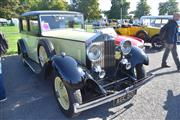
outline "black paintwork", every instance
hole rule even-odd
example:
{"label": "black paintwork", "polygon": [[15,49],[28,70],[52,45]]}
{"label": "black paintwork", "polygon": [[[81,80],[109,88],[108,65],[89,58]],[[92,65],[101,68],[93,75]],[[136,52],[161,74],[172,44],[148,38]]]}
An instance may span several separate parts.
{"label": "black paintwork", "polygon": [[83,71],[78,70],[78,67],[82,70],[80,65],[76,62],[76,60],[69,56],[55,55],[56,56],[52,57],[52,64],[53,66],[65,81],[65,84],[67,84],[67,86],[71,88],[78,89],[83,87],[83,81],[84,79],[82,78],[86,78],[86,73]]}
{"label": "black paintwork", "polygon": [[138,64],[143,64],[148,65],[149,64],[149,60],[148,57],[143,50],[135,46],[133,46],[131,52],[130,51],[130,56],[129,61],[130,61],[133,68]]}

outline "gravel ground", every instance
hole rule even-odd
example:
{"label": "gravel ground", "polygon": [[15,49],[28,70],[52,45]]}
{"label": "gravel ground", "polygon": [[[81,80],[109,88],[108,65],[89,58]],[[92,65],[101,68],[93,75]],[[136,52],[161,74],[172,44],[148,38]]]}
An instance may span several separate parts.
{"label": "gravel ground", "polygon": [[[169,57],[168,62],[171,67],[169,68],[160,68],[161,60],[163,52],[152,51],[148,50],[147,53],[150,59],[150,65],[146,67],[146,71],[150,71],[156,74],[152,81],[148,83],[138,90],[137,95],[133,99],[126,103],[120,106],[112,107],[112,102],[83,112],[77,117],[74,119],[113,119],[117,120],[121,119],[130,120],[135,120],[139,119],[146,120],[153,120],[157,119],[162,120],[166,119],[169,120],[180,120],[180,73],[176,72],[176,68],[173,60],[171,54]],[[60,119],[64,120],[67,119],[59,109],[53,94],[51,81],[44,80],[31,72],[28,68],[23,66],[19,57],[15,55],[16,56],[8,56],[3,58],[3,73],[7,95],[8,100],[4,103],[0,103],[0,119],[3,120],[26,119],[24,120],[47,119],[52,119],[50,120]],[[178,46],[178,51],[180,54],[180,46]]]}

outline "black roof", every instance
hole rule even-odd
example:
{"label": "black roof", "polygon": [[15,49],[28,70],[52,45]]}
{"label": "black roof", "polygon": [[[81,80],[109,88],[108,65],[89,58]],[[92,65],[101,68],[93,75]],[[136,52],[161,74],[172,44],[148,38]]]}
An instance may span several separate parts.
{"label": "black roof", "polygon": [[21,14],[21,16],[29,16],[43,14],[77,14],[82,15],[82,13],[78,12],[70,11],[66,11],[52,10],[45,10],[47,11],[43,10],[45,11],[32,11]]}

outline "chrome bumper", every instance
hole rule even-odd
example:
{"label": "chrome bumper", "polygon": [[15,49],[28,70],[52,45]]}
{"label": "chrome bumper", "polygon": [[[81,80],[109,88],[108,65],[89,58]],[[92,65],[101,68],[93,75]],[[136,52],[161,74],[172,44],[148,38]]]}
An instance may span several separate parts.
{"label": "chrome bumper", "polygon": [[129,93],[134,91],[138,89],[149,81],[154,77],[154,74],[151,74],[146,77],[140,80],[135,84],[125,89],[110,95],[106,96],[90,102],[82,104],[81,105],[77,103],[74,104],[74,112],[77,113],[90,109],[103,104],[110,102]]}

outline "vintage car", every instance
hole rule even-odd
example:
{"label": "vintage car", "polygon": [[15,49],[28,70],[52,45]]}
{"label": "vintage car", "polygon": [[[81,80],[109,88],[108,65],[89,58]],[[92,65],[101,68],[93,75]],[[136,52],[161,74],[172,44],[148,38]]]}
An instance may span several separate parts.
{"label": "vintage car", "polygon": [[[159,37],[160,28],[165,25],[168,21],[169,20],[173,18],[173,16],[171,15],[160,15],[158,16],[142,16],[140,20],[140,24],[142,25],[134,25],[136,26],[130,25],[122,25],[122,27],[121,28],[117,28],[116,31],[118,34],[123,35],[131,36],[135,36],[142,39],[146,42],[148,42],[152,44],[152,47],[156,48],[160,48],[160,49],[164,47],[164,43]],[[180,22],[180,21],[178,21],[178,27]]]}
{"label": "vintage car", "polygon": [[164,46],[163,40],[162,42],[159,37],[160,28],[155,27],[143,26],[133,26],[129,25],[127,26],[122,26],[121,28],[117,28],[116,31],[119,35],[135,36],[136,37],[140,38],[144,40],[144,42],[149,43],[153,44],[152,45],[152,47],[157,48],[163,48]]}
{"label": "vintage car", "polygon": [[125,40],[129,40],[131,42],[132,46],[134,46],[138,47],[142,49],[144,49],[144,40],[141,39],[137,37],[128,36],[118,35],[113,28],[109,27],[111,28],[101,29],[95,29],[94,32],[98,33],[96,32],[111,34],[109,35],[114,36],[115,40],[115,45],[117,45],[117,46],[123,42]]}
{"label": "vintage car", "polygon": [[142,49],[144,49],[144,40],[141,39],[136,37],[128,36],[117,35],[117,36],[115,40],[115,44],[118,45],[122,42],[122,41],[127,40],[131,41],[132,46],[136,46]]}
{"label": "vintage car", "polygon": [[115,44],[113,35],[106,33],[89,33],[84,30],[84,21],[83,16],[80,12],[62,11],[31,11],[22,14],[20,18],[20,31],[22,34],[22,38],[18,40],[17,45],[18,49],[18,53],[22,59],[22,62],[30,67],[32,71],[38,74],[44,75],[44,78],[49,77],[52,79],[53,83],[55,96],[62,112],[68,117],[72,117],[77,115],[81,112],[112,101],[113,105],[119,105],[131,99],[136,93],[138,88],[139,88],[149,81],[153,76],[153,74],[146,74],[143,65],[148,65],[149,62],[148,57],[143,50],[137,47],[133,46],[129,40],[125,40],[116,46]]}

